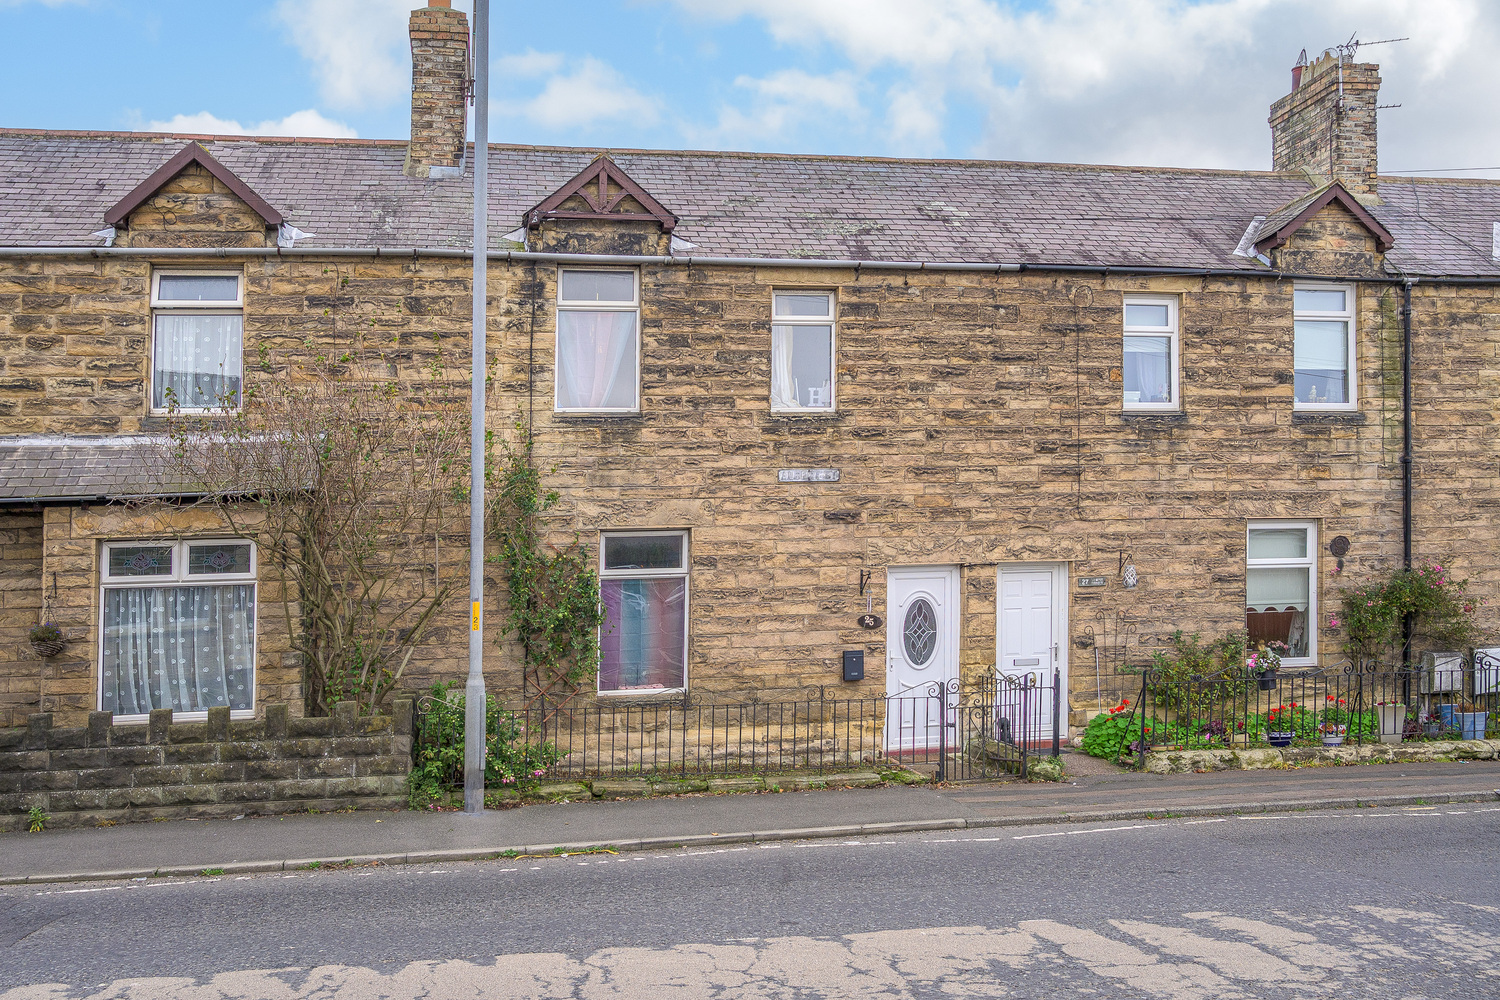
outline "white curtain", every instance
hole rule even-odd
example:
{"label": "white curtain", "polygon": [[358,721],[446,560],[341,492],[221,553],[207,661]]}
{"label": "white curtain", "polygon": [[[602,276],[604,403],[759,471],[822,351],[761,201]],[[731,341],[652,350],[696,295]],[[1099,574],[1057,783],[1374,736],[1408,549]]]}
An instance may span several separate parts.
{"label": "white curtain", "polygon": [[169,405],[168,389],[178,406],[215,408],[227,405],[238,405],[242,381],[242,317],[235,315],[187,315],[160,312],[155,318],[154,405],[161,408]]}
{"label": "white curtain", "polygon": [[1133,401],[1140,402],[1171,403],[1171,340],[1165,337],[1126,336],[1124,340],[1124,392],[1138,394]]}
{"label": "white curtain", "polygon": [[1309,570],[1305,568],[1264,568],[1247,570],[1247,608],[1257,611],[1282,611],[1292,608],[1302,611],[1307,611],[1310,595]]}
{"label": "white curtain", "polygon": [[636,362],[636,312],[591,312],[559,310],[557,331],[558,405],[562,408],[599,409],[634,409],[637,405]]}
{"label": "white curtain", "polygon": [[226,705],[238,710],[253,709],[253,646],[254,588],[252,584],[191,587],[155,588],[113,588],[104,590],[102,692],[101,708],[126,716],[143,715],[162,707],[188,712]]}
{"label": "white curtain", "polygon": [[794,381],[792,361],[793,357],[793,328],[782,326],[772,326],[772,376],[771,380],[772,406],[778,408],[792,408],[801,406]]}

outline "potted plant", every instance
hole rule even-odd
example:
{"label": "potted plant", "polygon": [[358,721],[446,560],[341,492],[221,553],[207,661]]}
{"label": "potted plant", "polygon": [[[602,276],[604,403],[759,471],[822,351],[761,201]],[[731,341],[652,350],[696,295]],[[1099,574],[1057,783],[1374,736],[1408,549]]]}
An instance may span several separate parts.
{"label": "potted plant", "polygon": [[1406,728],[1407,708],[1405,704],[1395,701],[1379,701],[1376,705],[1380,728],[1379,735],[1382,743],[1392,744],[1401,742]]}
{"label": "potted plant", "polygon": [[1281,661],[1281,657],[1287,648],[1286,644],[1273,641],[1261,645],[1247,657],[1246,665],[1248,673],[1256,679],[1259,690],[1268,691],[1276,689],[1278,681],[1277,676]]}
{"label": "potted plant", "polygon": [[1348,712],[1345,706],[1345,699],[1341,698],[1335,699],[1335,695],[1327,695],[1319,728],[1324,746],[1338,746],[1342,744],[1347,733],[1348,723]]}
{"label": "potted plant", "polygon": [[28,638],[33,650],[40,657],[50,657],[62,652],[66,645],[62,632],[54,623],[44,622],[31,629]]}
{"label": "potted plant", "polygon": [[1267,739],[1271,746],[1282,748],[1290,746],[1296,734],[1295,730],[1296,704],[1290,706],[1279,705],[1268,712],[1266,717]]}
{"label": "potted plant", "polygon": [[1476,711],[1474,706],[1470,701],[1465,701],[1456,707],[1452,714],[1452,726],[1458,730],[1458,739],[1467,740],[1481,740],[1485,738],[1488,713]]}
{"label": "potted plant", "polygon": [[1439,739],[1444,737],[1450,727],[1444,720],[1443,716],[1438,707],[1433,707],[1421,720],[1421,735],[1428,739]]}

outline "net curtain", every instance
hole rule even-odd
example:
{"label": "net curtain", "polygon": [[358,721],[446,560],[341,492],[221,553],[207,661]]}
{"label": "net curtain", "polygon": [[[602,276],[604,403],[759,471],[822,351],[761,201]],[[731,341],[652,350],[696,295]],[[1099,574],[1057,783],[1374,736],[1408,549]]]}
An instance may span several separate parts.
{"label": "net curtain", "polygon": [[204,711],[210,707],[227,705],[236,710],[253,710],[253,656],[254,586],[250,584],[167,588],[112,588],[104,591],[101,709],[125,716],[144,715],[154,709],[169,708],[183,712]]}
{"label": "net curtain", "polygon": [[565,408],[631,409],[635,407],[635,328],[636,314],[632,312],[586,312],[560,311],[558,315],[558,375],[559,405]]}
{"label": "net curtain", "polygon": [[155,358],[155,405],[162,408],[169,404],[169,388],[177,405],[185,407],[210,408],[237,404],[242,382],[241,317],[229,315],[182,315],[160,314],[156,317]]}

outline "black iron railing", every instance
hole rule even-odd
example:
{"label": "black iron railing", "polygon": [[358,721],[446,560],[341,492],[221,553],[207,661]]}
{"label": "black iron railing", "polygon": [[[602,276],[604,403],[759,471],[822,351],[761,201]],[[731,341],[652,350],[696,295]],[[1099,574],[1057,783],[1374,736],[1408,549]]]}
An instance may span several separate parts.
{"label": "black iron railing", "polygon": [[1410,669],[1369,661],[1312,669],[1284,669],[1266,677],[1234,669],[1182,678],[1150,667],[1141,671],[1138,696],[1129,708],[1129,739],[1121,746],[1121,755],[1135,754],[1136,763],[1144,767],[1144,750],[1335,745],[1433,740],[1500,738],[1500,658],[1482,649],[1471,654],[1432,654]]}
{"label": "black iron railing", "polygon": [[[817,688],[801,699],[731,704],[699,703],[690,698],[661,702],[538,702],[504,711],[504,730],[517,743],[537,747],[542,781],[595,777],[698,777],[800,772],[819,774],[873,767],[909,766],[943,781],[1026,774],[1036,757],[1057,755],[1062,707],[1059,677],[1055,675],[990,676],[975,684],[935,681],[888,698],[838,699]],[[417,733],[431,731],[419,717]],[[433,703],[424,700],[417,710],[430,711]]]}

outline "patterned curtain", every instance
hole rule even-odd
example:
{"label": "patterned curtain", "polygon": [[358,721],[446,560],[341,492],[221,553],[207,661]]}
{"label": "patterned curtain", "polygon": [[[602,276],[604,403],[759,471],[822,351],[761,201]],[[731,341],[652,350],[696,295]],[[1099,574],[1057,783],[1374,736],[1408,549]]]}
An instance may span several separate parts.
{"label": "patterned curtain", "polygon": [[601,596],[606,611],[601,646],[599,687],[603,691],[676,688],[684,686],[685,646],[686,581],[678,578],[623,580],[607,579],[601,582]]}
{"label": "patterned curtain", "polygon": [[181,407],[214,408],[238,405],[242,381],[242,317],[235,315],[182,315],[162,313],[156,316],[155,354],[153,384],[154,406],[164,409],[173,401]]}
{"label": "patterned curtain", "polygon": [[124,716],[144,715],[159,707],[194,713],[225,704],[236,710],[253,709],[253,646],[254,588],[251,584],[170,588],[113,588],[104,590],[102,709]]}

